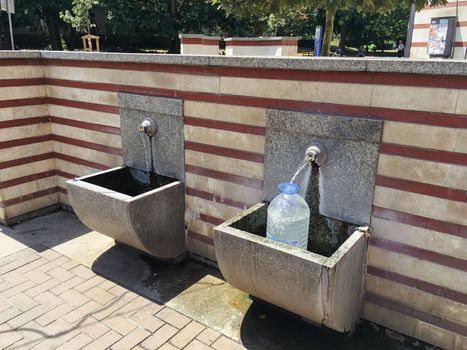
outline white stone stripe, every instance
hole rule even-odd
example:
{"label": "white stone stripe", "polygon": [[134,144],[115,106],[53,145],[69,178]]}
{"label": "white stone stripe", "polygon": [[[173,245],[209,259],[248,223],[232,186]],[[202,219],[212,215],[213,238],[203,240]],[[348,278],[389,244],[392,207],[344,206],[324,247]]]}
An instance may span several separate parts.
{"label": "white stone stripe", "polygon": [[458,165],[421,160],[411,158],[380,154],[378,165],[378,174],[386,176],[430,184],[457,189],[467,190],[467,167]]}
{"label": "white stone stripe", "polygon": [[224,204],[214,202],[206,200],[202,198],[186,195],[185,198],[186,208],[196,215],[198,213],[205,214],[217,218],[225,220],[225,221],[239,214],[241,209],[231,207]]}
{"label": "white stone stripe", "polygon": [[47,116],[49,115],[47,105],[33,105],[31,106],[20,106],[16,107],[0,108],[0,122],[34,117]]}
{"label": "white stone stripe", "polygon": [[119,115],[97,111],[87,110],[65,106],[50,104],[48,106],[50,116],[91,123],[115,127],[120,128],[120,119]]}
{"label": "white stone stripe", "polygon": [[377,295],[414,308],[453,322],[463,323],[467,316],[467,309],[464,304],[449,300],[426,292],[375,276],[368,274],[365,277],[365,290]]}
{"label": "white stone stripe", "polygon": [[368,265],[380,268],[388,271],[397,273],[405,276],[434,284],[465,293],[465,285],[467,285],[467,274],[462,271],[437,264],[428,261],[417,259],[413,257],[385,250],[374,246],[370,246],[368,254]]}
{"label": "white stone stripe", "polygon": [[9,100],[23,99],[32,98],[38,98],[46,96],[46,89],[44,85],[34,85],[30,86],[22,86],[4,87],[0,87],[0,101]]}
{"label": "white stone stripe", "polygon": [[43,66],[36,65],[15,66],[1,67],[0,72],[0,79],[23,79],[40,78],[44,78],[45,74]]}
{"label": "white stone stripe", "polygon": [[462,225],[467,225],[467,203],[443,199],[421,194],[413,193],[380,186],[375,187],[373,204],[376,206],[421,216],[428,217],[434,219]]}
{"label": "white stone stripe", "polygon": [[263,154],[265,145],[265,137],[260,135],[254,135],[229,131],[199,127],[189,125],[185,125],[184,129],[185,133],[185,141],[190,141],[210,145],[257,153]]}
{"label": "white stone stripe", "polygon": [[408,123],[404,123],[389,121],[384,122],[382,141],[386,143],[405,145],[424,148],[442,150],[454,152],[461,152],[467,149],[467,138],[467,130],[444,127]]}
{"label": "white stone stripe", "polygon": [[189,150],[185,150],[185,164],[187,164],[224,172],[231,174],[253,178],[259,180],[263,180],[264,165],[260,163],[231,158],[193,151]]}
{"label": "white stone stripe", "polygon": [[4,200],[7,201],[11,199],[27,195],[36,192],[48,189],[57,186],[57,180],[55,175],[48,177],[24,183],[14,186],[8,187],[3,189]]}
{"label": "white stone stripe", "polygon": [[449,235],[435,231],[383,219],[375,217],[373,217],[371,221],[372,235],[376,237],[385,239],[412,246],[423,249],[432,251],[449,256],[467,260],[467,239],[453,235]]}
{"label": "white stone stripe", "polygon": [[22,158],[29,157],[40,154],[52,152],[52,141],[47,141],[31,144],[13,147],[0,151],[0,162],[14,160]]}
{"label": "white stone stripe", "polygon": [[41,197],[36,198],[23,202],[9,206],[5,208],[6,218],[12,218],[24,214],[32,212],[58,203],[58,193],[54,193]]}
{"label": "white stone stripe", "polygon": [[54,141],[53,144],[53,149],[55,152],[96,163],[101,164],[110,168],[113,167],[120,166],[123,164],[123,160],[121,156],[98,151],[96,150],[86,148]]}
{"label": "white stone stripe", "polygon": [[114,106],[118,106],[118,97],[117,93],[99,90],[85,89],[69,87],[58,86],[52,85],[47,85],[47,91],[48,97],[55,98],[65,99],[73,101],[77,101],[91,103],[101,104]]}
{"label": "white stone stripe", "polygon": [[264,127],[266,122],[265,108],[250,107],[237,105],[233,105],[210,103],[186,100],[184,103],[184,116],[215,120],[243,124],[248,125]]}
{"label": "white stone stripe", "polygon": [[72,174],[78,176],[83,176],[99,172],[102,170],[93,168],[79,164],[76,164],[65,160],[59,159],[55,159],[55,165],[57,170]]}
{"label": "white stone stripe", "polygon": [[59,135],[97,144],[99,144],[116,148],[121,148],[122,146],[121,139],[120,135],[109,134],[107,133],[85,129],[70,126],[61,124],[51,123],[51,127],[53,135]]}
{"label": "white stone stripe", "polygon": [[123,70],[92,68],[64,67],[50,66],[47,69],[47,78],[100,83],[123,85],[140,86],[155,88],[212,93],[219,93],[219,77],[213,76],[208,76],[159,72],[138,71],[130,70]]}
{"label": "white stone stripe", "polygon": [[51,131],[50,123],[37,123],[39,124],[34,124],[15,127],[7,128],[0,129],[0,142],[10,141],[14,140],[34,137],[46,135],[49,135]]}
{"label": "white stone stripe", "polygon": [[11,180],[21,177],[33,175],[35,174],[53,170],[55,169],[55,164],[54,159],[48,159],[34,162],[4,169],[1,169],[0,174],[0,182]]}
{"label": "white stone stripe", "polygon": [[235,201],[241,202],[246,204],[245,209],[247,209],[249,205],[257,203],[262,199],[262,191],[260,190],[220,180],[189,173],[185,173],[185,180],[186,186],[199,190],[211,193],[217,196]]}

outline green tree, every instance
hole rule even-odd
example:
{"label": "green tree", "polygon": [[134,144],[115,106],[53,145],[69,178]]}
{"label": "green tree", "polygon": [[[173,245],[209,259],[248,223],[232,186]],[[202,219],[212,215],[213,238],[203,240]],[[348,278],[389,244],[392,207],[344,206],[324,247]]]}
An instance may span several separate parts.
{"label": "green tree", "polygon": [[95,6],[99,5],[101,1],[99,0],[73,0],[72,5],[72,9],[63,11],[60,13],[60,17],[67,23],[73,27],[78,33],[85,33],[90,34],[91,28],[94,25],[91,23],[89,11]]}
{"label": "green tree", "polygon": [[360,11],[378,12],[384,12],[394,8],[403,2],[414,3],[417,9],[419,10],[428,5],[433,6],[433,5],[446,4],[448,0],[351,0],[212,0],[214,4],[223,7],[228,13],[235,13],[241,16],[256,14],[264,16],[271,14],[278,16],[283,16],[292,9],[304,10],[304,8],[313,9],[322,9],[326,12],[325,21],[325,31],[323,37],[323,42],[322,55],[327,57],[330,53],[330,48],[334,27],[334,23],[337,12],[354,8]]}
{"label": "green tree", "polygon": [[[383,13],[377,12],[361,12],[354,10],[350,10],[339,14],[336,18],[336,24],[340,27],[341,43],[343,45],[347,42],[350,46],[359,47],[362,45],[373,45],[378,49],[384,49],[387,45],[392,43],[397,40],[401,40],[407,36],[407,22],[410,12],[410,3],[402,3],[391,10]],[[343,30],[345,25],[347,30]]]}
{"label": "green tree", "polygon": [[72,0],[37,0],[33,1],[29,0],[16,0],[15,5],[16,13],[14,17],[14,22],[15,27],[20,27],[27,28],[32,32],[40,34],[44,39],[48,48],[55,50],[62,50],[62,39],[66,39],[64,35],[68,28],[66,24],[61,21],[59,16],[60,12],[64,11],[71,8]]}

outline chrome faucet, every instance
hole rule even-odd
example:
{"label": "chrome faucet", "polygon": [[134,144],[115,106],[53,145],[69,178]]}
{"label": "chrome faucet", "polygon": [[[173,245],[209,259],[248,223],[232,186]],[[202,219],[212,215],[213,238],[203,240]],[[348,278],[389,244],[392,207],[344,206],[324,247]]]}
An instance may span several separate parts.
{"label": "chrome faucet", "polygon": [[155,122],[153,118],[148,117],[143,120],[139,127],[139,132],[145,134],[150,138],[154,137],[158,130]]}
{"label": "chrome faucet", "polygon": [[321,142],[317,141],[313,141],[310,146],[306,151],[305,153],[306,153],[305,157],[306,159],[310,164],[315,163],[319,166],[322,166],[327,160],[327,151],[325,147]]}

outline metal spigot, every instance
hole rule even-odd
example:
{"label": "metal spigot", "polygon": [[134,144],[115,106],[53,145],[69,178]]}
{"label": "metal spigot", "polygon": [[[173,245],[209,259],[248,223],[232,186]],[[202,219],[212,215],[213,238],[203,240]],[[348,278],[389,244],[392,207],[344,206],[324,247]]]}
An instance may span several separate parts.
{"label": "metal spigot", "polygon": [[155,122],[153,118],[148,117],[143,120],[139,127],[139,132],[142,133],[146,134],[148,137],[152,138],[157,133],[157,129],[158,130]]}
{"label": "metal spigot", "polygon": [[321,142],[317,141],[313,141],[310,146],[306,151],[306,158],[307,160],[310,164],[315,163],[319,166],[320,166],[324,165],[327,160],[327,151],[325,147]]}

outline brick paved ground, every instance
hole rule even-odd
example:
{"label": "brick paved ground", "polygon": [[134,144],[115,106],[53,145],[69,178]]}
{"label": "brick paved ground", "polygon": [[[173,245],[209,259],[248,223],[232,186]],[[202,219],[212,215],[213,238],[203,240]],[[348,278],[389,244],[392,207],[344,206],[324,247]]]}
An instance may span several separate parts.
{"label": "brick paved ground", "polygon": [[170,308],[147,299],[101,276],[97,275],[90,269],[51,249],[38,252],[30,248],[26,248],[0,259],[0,349],[62,349],[66,350],[81,349],[160,349],[164,350],[185,349],[189,350],[220,349],[245,349],[241,345]]}

